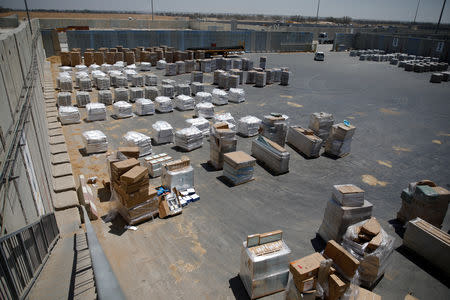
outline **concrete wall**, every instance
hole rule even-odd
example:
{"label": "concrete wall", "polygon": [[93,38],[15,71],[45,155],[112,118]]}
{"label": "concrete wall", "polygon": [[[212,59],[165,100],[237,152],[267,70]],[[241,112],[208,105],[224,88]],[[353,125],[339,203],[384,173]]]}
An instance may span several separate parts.
{"label": "concrete wall", "polygon": [[19,26],[19,22],[18,17],[16,14],[12,15],[3,17],[0,17],[0,28],[14,28],[18,26]]}
{"label": "concrete wall", "polygon": [[[32,52],[36,51],[38,64],[35,79],[32,83],[31,96],[31,111],[28,116],[19,149],[14,157],[14,171],[7,191],[5,183],[0,186],[0,205],[4,210],[1,217],[7,232],[12,232],[38,219],[40,215],[52,211],[52,193],[47,128],[42,84],[43,80],[43,66],[45,59],[40,33],[38,20],[32,20],[33,37],[27,22],[0,36],[0,134],[1,138],[0,157],[3,167],[5,160],[7,147],[10,143],[13,137],[15,123],[18,119],[22,104],[26,97],[21,97],[24,91],[23,87],[32,63]],[[33,39],[36,34],[38,39],[33,47]]]}
{"label": "concrete wall", "polygon": [[185,29],[189,27],[189,21],[185,20],[165,20],[151,21],[151,19],[136,19],[132,20],[124,19],[40,19],[41,29],[46,29],[61,28],[71,26],[89,26],[89,28],[109,29],[120,28],[149,29]]}
{"label": "concrete wall", "polygon": [[80,48],[84,51],[85,48],[114,47],[117,45],[122,45],[129,48],[134,48],[138,46],[151,46],[166,45],[174,47],[181,50],[198,47],[208,47],[215,43],[217,47],[241,45],[244,44],[246,52],[265,52],[288,51],[309,51],[312,46],[312,34],[307,32],[267,32],[245,31],[208,31],[178,30],[174,31],[168,30],[164,31],[152,30],[154,31],[134,30],[114,30],[91,30],[87,31],[67,31],[68,45],[69,49],[76,48]]}
{"label": "concrete wall", "polygon": [[60,43],[58,36],[58,34],[56,30],[41,30],[41,33],[43,45],[45,52],[46,57],[54,56],[55,55],[59,55],[61,50]]}
{"label": "concrete wall", "polygon": [[353,48],[354,43],[355,39],[355,34],[347,33],[336,33],[334,40],[333,46],[333,50],[336,51],[342,51]]}

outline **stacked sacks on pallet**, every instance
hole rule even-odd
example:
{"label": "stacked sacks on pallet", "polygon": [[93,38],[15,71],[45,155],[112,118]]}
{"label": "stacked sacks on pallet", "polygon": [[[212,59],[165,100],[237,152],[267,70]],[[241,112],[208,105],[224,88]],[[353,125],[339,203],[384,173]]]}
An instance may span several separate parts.
{"label": "stacked sacks on pallet", "polygon": [[150,155],[152,150],[151,139],[151,138],[141,133],[134,131],[129,131],[124,135],[123,139],[126,146],[137,147],[139,148],[139,155],[140,157],[148,155]]}
{"label": "stacked sacks on pallet", "polygon": [[156,121],[152,126],[152,127],[156,132],[153,138],[153,139],[156,144],[160,144],[171,143],[173,142],[173,128],[168,122],[164,121]]}
{"label": "stacked sacks on pallet", "polygon": [[206,119],[202,117],[197,117],[199,118],[195,118],[187,119],[186,122],[188,126],[189,127],[193,126],[200,130],[202,133],[204,137],[209,136],[210,126],[209,121]]}
{"label": "stacked sacks on pallet", "polygon": [[58,114],[61,124],[65,125],[79,123],[81,122],[80,118],[80,114],[78,109],[77,107],[69,106],[60,106],[59,109]]}
{"label": "stacked sacks on pallet", "polygon": [[127,118],[132,116],[132,106],[130,103],[123,101],[118,101],[113,104],[115,116],[118,118]]}
{"label": "stacked sacks on pallet", "polygon": [[101,103],[90,103],[86,105],[87,116],[87,120],[90,121],[94,121],[105,120],[106,118],[106,109],[105,104]]}
{"label": "stacked sacks on pallet", "polygon": [[257,135],[259,132],[261,121],[260,119],[253,116],[246,116],[239,119],[238,124],[238,133],[242,135],[242,136],[249,137]]}
{"label": "stacked sacks on pallet", "polygon": [[85,151],[87,154],[98,153],[106,152],[108,149],[108,144],[106,135],[101,131],[97,130],[91,130],[89,131],[85,131],[82,135],[84,146]]}
{"label": "stacked sacks on pallet", "polygon": [[155,110],[153,102],[149,99],[144,98],[140,98],[136,100],[136,113],[141,116],[148,115],[153,115],[155,112]]}
{"label": "stacked sacks on pallet", "polygon": [[196,127],[192,126],[193,127],[186,128],[176,131],[175,136],[175,144],[180,148],[186,151],[191,151],[193,150],[201,147],[203,143],[203,136],[202,132],[198,129]]}

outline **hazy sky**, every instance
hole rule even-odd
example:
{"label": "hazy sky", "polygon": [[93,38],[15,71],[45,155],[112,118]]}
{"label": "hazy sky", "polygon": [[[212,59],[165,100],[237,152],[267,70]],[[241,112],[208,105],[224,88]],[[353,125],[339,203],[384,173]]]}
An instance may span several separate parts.
{"label": "hazy sky", "polygon": [[[270,14],[315,16],[318,0],[197,0],[154,0],[154,11],[189,12],[220,12],[261,14]],[[332,16],[336,17],[347,16],[354,18],[411,21],[413,20],[418,0],[321,0],[319,16]],[[29,9],[77,9],[145,11],[150,11],[150,0],[28,0]],[[420,0],[419,12],[417,18],[417,22],[437,22],[442,6],[443,0]],[[0,6],[11,8],[24,8],[23,0],[0,0]],[[442,19],[442,23],[450,23],[450,3],[446,4]]]}

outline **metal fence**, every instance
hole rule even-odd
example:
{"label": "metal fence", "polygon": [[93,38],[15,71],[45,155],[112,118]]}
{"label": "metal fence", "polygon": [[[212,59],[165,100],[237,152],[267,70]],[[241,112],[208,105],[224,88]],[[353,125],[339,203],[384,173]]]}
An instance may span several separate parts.
{"label": "metal fence", "polygon": [[0,299],[24,299],[27,295],[30,289],[40,272],[59,236],[59,232],[54,213],[50,213],[42,217],[37,221],[17,231],[0,238]]}

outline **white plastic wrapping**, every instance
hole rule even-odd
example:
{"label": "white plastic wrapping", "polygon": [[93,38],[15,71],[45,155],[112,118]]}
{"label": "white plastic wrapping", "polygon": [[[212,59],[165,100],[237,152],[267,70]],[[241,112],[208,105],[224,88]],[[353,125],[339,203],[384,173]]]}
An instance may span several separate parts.
{"label": "white plastic wrapping", "polygon": [[160,96],[156,97],[154,102],[155,104],[155,109],[160,112],[164,113],[173,111],[173,109],[172,100],[168,97],[163,96]]}
{"label": "white plastic wrapping", "polygon": [[245,92],[243,89],[239,88],[230,88],[229,93],[229,101],[235,103],[245,102]]}
{"label": "white plastic wrapping", "polygon": [[204,92],[204,84],[200,82],[192,82],[191,85],[191,91],[193,95],[195,95],[200,92]]}
{"label": "white plastic wrapping", "polygon": [[144,85],[144,77],[140,74],[136,74],[131,76],[131,82],[132,86],[137,87],[143,87]]}
{"label": "white plastic wrapping", "polygon": [[212,97],[211,93],[205,92],[197,92],[195,96],[195,101],[196,103],[207,102],[212,103]]}
{"label": "white plastic wrapping", "polygon": [[89,92],[85,91],[77,91],[76,96],[76,100],[78,108],[79,107],[85,107],[86,105],[86,104],[90,103],[90,96]]}
{"label": "white plastic wrapping", "polygon": [[151,139],[151,138],[141,133],[134,131],[129,131],[124,135],[123,139],[125,143],[126,146],[137,147],[139,147],[140,155],[138,156],[143,156],[150,155],[152,150]]}
{"label": "white plastic wrapping", "polygon": [[75,75],[75,84],[78,88],[79,86],[79,82],[81,78],[89,78],[89,76],[87,72],[77,72]]}
{"label": "white plastic wrapping", "polygon": [[202,102],[195,105],[195,115],[198,117],[202,117],[208,119],[215,117],[214,116],[214,106],[212,103],[206,102]]}
{"label": "white plastic wrapping", "polygon": [[202,146],[203,142],[203,136],[202,132],[198,129],[196,127],[192,126],[193,127],[186,128],[176,131],[175,136],[175,145],[187,151],[190,151],[198,148]]}
{"label": "white plastic wrapping", "polygon": [[111,79],[105,76],[106,77],[98,77],[96,80],[96,85],[98,90],[107,90],[109,89],[111,85],[110,80]]}
{"label": "white plastic wrapping", "polygon": [[168,122],[164,121],[156,121],[151,127],[155,130],[155,134],[153,138],[156,144],[172,143],[173,141],[173,128]]}
{"label": "white plastic wrapping", "polygon": [[164,70],[166,68],[167,62],[164,60],[161,60],[157,61],[156,69],[157,68],[159,70]]}
{"label": "white plastic wrapping", "polygon": [[60,87],[60,80],[63,78],[67,78],[71,80],[72,78],[69,72],[60,72],[57,78],[56,79],[56,86],[58,90]]}
{"label": "white plastic wrapping", "polygon": [[72,96],[70,92],[59,92],[57,96],[57,102],[58,106],[71,106],[72,104],[71,96]]}
{"label": "white plastic wrapping", "polygon": [[144,94],[145,98],[152,100],[155,100],[159,95],[159,91],[157,87],[155,86],[148,86],[144,87]]}
{"label": "white plastic wrapping", "polygon": [[193,98],[189,96],[185,95],[178,95],[174,100],[176,108],[183,111],[189,110],[193,110],[194,108],[195,102]]}
{"label": "white plastic wrapping", "polygon": [[238,123],[238,127],[237,131],[242,135],[248,137],[254,136],[258,134],[261,122],[261,120],[260,119],[253,116],[246,116],[239,119]]}
{"label": "white plastic wrapping", "polygon": [[173,76],[177,75],[177,65],[174,63],[166,63],[165,68],[165,75],[168,76]]}
{"label": "white plastic wrapping", "polygon": [[68,66],[60,66],[58,70],[60,71],[58,72],[67,72],[71,74],[72,74],[72,67]]}
{"label": "white plastic wrapping", "polygon": [[176,61],[177,70],[177,74],[184,74],[185,72],[185,62],[183,61]]}
{"label": "white plastic wrapping", "polygon": [[61,91],[64,92],[71,92],[72,90],[72,78],[70,77],[60,77],[59,80],[59,86]]}
{"label": "white plastic wrapping", "polygon": [[213,99],[213,104],[218,105],[224,105],[228,104],[228,93],[222,90],[218,89],[213,89],[212,93]]}
{"label": "white plastic wrapping", "polygon": [[188,97],[191,93],[190,86],[187,84],[178,84],[176,87],[176,91],[177,95],[188,95]]}
{"label": "white plastic wrapping", "polygon": [[122,71],[125,66],[125,62],[123,61],[116,61],[113,66],[113,69],[116,70]]}
{"label": "white plastic wrapping", "polygon": [[150,86],[157,86],[157,82],[158,78],[155,74],[145,74],[145,85]]}
{"label": "white plastic wrapping", "polygon": [[91,64],[89,67],[89,72],[92,73],[95,71],[98,71],[100,68],[100,66],[94,63],[95,64]]}
{"label": "white plastic wrapping", "polygon": [[88,77],[83,77],[79,79],[79,89],[82,91],[91,91],[92,89],[92,82],[90,78]]}
{"label": "white plastic wrapping", "polygon": [[132,81],[132,78],[133,76],[138,74],[135,69],[131,68],[130,69],[128,65],[127,67],[123,72],[127,78],[127,81],[130,82]]}
{"label": "white plastic wrapping", "polygon": [[140,98],[136,100],[136,112],[137,114],[142,116],[145,115],[151,115],[155,113],[154,103],[149,99],[144,98]]}
{"label": "white plastic wrapping", "polygon": [[86,131],[82,133],[82,137],[85,148],[85,150],[87,154],[96,153],[106,152],[108,148],[108,144],[106,135],[101,131],[97,130],[93,130],[89,131]]}
{"label": "white plastic wrapping", "polygon": [[289,164],[290,154],[283,147],[283,150],[274,147],[266,140],[262,136],[258,136],[258,138],[252,141],[252,145],[251,150],[252,155],[260,161],[276,174],[280,174],[285,173],[289,171]]}
{"label": "white plastic wrapping", "polygon": [[165,84],[161,86],[161,92],[162,96],[169,97],[169,98],[173,98],[175,94],[175,89],[173,85],[169,85]]}
{"label": "white plastic wrapping", "polygon": [[115,88],[114,91],[114,100],[115,102],[122,101],[126,101],[126,103],[129,99],[128,89],[124,88]]}
{"label": "white plastic wrapping", "polygon": [[191,74],[191,81],[192,83],[195,82],[203,83],[203,72],[199,71],[193,71]]}
{"label": "white plastic wrapping", "polygon": [[87,116],[87,120],[90,121],[106,120],[106,111],[105,104],[101,103],[90,103],[86,105]]}
{"label": "white plastic wrapping", "polygon": [[202,117],[197,117],[199,118],[195,118],[187,119],[186,122],[188,126],[189,127],[193,126],[200,130],[202,133],[204,137],[209,135],[209,132],[210,124],[208,120]]}
{"label": "white plastic wrapping", "polygon": [[71,124],[80,123],[80,115],[79,111],[77,107],[69,106],[60,106],[59,109],[59,113],[58,113],[61,124],[66,125]]}
{"label": "white plastic wrapping", "polygon": [[151,63],[147,62],[141,62],[139,65],[139,70],[143,72],[150,71],[151,69]]}
{"label": "white plastic wrapping", "polygon": [[112,70],[112,65],[105,63],[104,62],[101,66],[101,71],[105,73],[106,73],[111,70]]}
{"label": "white plastic wrapping", "polygon": [[113,104],[115,116],[118,118],[127,118],[132,116],[132,106],[130,103],[123,101],[118,101]]}
{"label": "white plastic wrapping", "polygon": [[288,128],[288,121],[289,117],[287,115],[279,114],[272,113],[271,115],[266,115],[261,123],[262,135],[273,141],[279,145],[284,147],[286,139]]}
{"label": "white plastic wrapping", "polygon": [[161,182],[163,187],[171,190],[175,187],[178,190],[183,190],[195,187],[194,186],[194,170],[191,165],[184,168],[171,171],[163,167],[162,170]]}
{"label": "white plastic wrapping", "polygon": [[130,101],[134,102],[135,101],[140,98],[144,98],[144,89],[141,87],[131,87],[130,90]]}
{"label": "white plastic wrapping", "polygon": [[101,90],[99,91],[98,92],[98,103],[101,103],[105,105],[111,105],[113,102],[112,94],[110,90]]}
{"label": "white plastic wrapping", "polygon": [[128,87],[128,81],[126,76],[124,75],[117,75],[119,76],[114,76],[114,86],[117,87]]}
{"label": "white plastic wrapping", "polygon": [[224,113],[217,113],[215,114],[213,119],[213,123],[224,122],[228,123],[229,127],[231,130],[235,130],[236,123],[235,120],[231,114],[232,113],[226,112]]}

